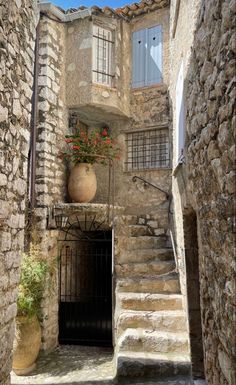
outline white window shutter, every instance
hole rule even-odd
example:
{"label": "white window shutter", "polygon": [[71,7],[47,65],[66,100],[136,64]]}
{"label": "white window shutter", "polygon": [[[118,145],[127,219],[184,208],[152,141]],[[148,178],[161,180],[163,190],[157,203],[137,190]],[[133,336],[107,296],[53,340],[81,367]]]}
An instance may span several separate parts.
{"label": "white window shutter", "polygon": [[133,33],[133,58],[132,63],[133,61],[132,72],[132,83],[133,87],[141,87],[145,85],[145,68],[147,44],[146,41],[146,32],[145,30],[141,30]]}
{"label": "white window shutter", "polygon": [[184,148],[185,134],[185,126],[184,105],[184,69],[183,60],[180,67],[180,68],[176,85],[176,165],[181,162],[182,157]]}
{"label": "white window shutter", "polygon": [[147,70],[146,85],[148,85],[157,84],[162,82],[162,26],[159,25],[152,28],[148,29],[147,38]]}

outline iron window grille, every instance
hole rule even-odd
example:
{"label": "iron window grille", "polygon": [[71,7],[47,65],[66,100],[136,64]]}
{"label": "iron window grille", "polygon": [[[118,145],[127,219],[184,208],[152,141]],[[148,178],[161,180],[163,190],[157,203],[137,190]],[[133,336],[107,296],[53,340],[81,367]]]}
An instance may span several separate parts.
{"label": "iron window grille", "polygon": [[112,63],[113,59],[113,50],[114,44],[112,31],[97,26],[93,26],[93,82],[111,86],[113,85],[113,80],[114,76],[112,72],[113,67]]}
{"label": "iron window grille", "polygon": [[164,168],[169,167],[169,134],[168,129],[165,128],[161,129],[159,128],[150,130],[128,133],[126,138],[127,148],[127,154],[126,169],[127,171],[138,170],[151,169]]}

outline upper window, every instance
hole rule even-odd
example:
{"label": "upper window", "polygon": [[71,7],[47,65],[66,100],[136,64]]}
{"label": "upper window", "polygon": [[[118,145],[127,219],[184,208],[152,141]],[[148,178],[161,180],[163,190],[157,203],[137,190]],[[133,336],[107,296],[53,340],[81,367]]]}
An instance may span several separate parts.
{"label": "upper window", "polygon": [[154,27],[134,32],[133,35],[133,60],[132,83],[133,87],[139,87],[148,86],[162,82],[162,27],[163,26],[159,25]]}
{"label": "upper window", "polygon": [[113,63],[113,48],[114,44],[112,31],[102,28],[98,26],[94,25],[93,28],[93,82],[94,82],[110,86],[112,86],[113,74],[112,72],[113,68],[112,61]]}
{"label": "upper window", "polygon": [[163,128],[159,129],[154,129],[129,133],[127,135],[127,157],[126,168],[128,171],[135,170],[153,169],[165,167],[169,167],[169,138],[168,129]]}

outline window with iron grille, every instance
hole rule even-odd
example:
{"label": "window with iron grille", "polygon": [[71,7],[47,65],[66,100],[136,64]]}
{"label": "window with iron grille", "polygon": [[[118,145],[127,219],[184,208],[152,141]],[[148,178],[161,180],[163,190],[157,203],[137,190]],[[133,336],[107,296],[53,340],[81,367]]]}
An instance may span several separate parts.
{"label": "window with iron grille", "polygon": [[112,70],[113,70],[113,50],[114,44],[112,31],[102,28],[98,26],[94,25],[93,28],[93,82],[111,86],[113,85],[113,78],[114,78]]}
{"label": "window with iron grille", "polygon": [[130,133],[127,134],[126,143],[127,141],[127,154],[126,169],[127,171],[136,170],[152,169],[169,167],[169,136],[168,129],[158,129],[160,128]]}

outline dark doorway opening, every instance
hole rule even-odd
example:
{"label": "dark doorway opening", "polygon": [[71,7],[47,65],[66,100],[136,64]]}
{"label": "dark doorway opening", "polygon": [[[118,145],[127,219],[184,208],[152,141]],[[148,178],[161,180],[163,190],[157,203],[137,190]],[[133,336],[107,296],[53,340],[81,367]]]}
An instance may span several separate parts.
{"label": "dark doorway opening", "polygon": [[97,346],[112,346],[112,231],[104,231],[102,230],[90,231],[80,231],[80,236],[75,240],[67,240],[63,242],[60,252],[60,291],[59,314],[59,344],[75,344]]}
{"label": "dark doorway opening", "polygon": [[205,378],[204,371],[204,358],[203,353],[202,330],[201,315],[200,292],[199,263],[198,237],[197,226],[197,218],[195,213],[191,212],[184,216],[184,233],[185,247],[186,269],[187,290],[189,323],[192,366],[192,373],[194,378]]}

